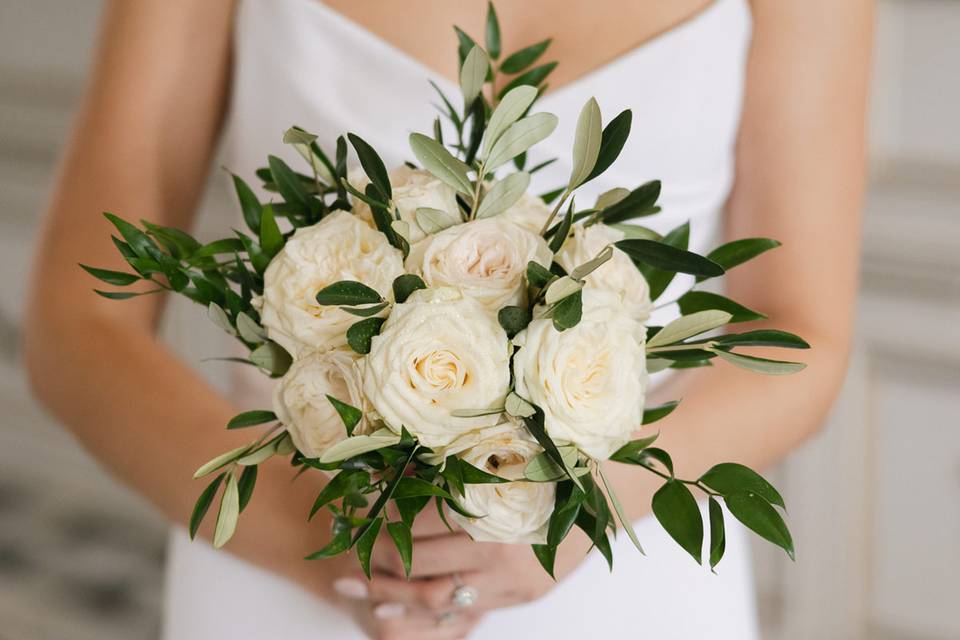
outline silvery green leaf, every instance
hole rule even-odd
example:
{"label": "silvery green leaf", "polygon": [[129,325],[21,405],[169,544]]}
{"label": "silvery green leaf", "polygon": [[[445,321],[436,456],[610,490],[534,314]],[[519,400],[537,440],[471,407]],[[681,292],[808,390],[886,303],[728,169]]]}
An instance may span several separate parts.
{"label": "silvery green leaf", "polygon": [[607,226],[620,231],[624,233],[624,239],[644,239],[657,241],[659,242],[663,240],[663,236],[649,228],[637,225],[626,223],[615,223]]}
{"label": "silvery green leaf", "polygon": [[594,208],[599,209],[603,209],[620,201],[630,194],[630,190],[622,187],[616,187],[601,194],[598,197]]}
{"label": "silvery green leaf", "polygon": [[382,448],[392,446],[400,442],[401,437],[386,430],[381,430],[373,434],[354,436],[345,439],[333,445],[320,456],[320,463],[329,463],[336,462]]}
{"label": "silvery green leaf", "polygon": [[511,391],[506,397],[504,410],[511,416],[524,418],[532,416],[536,413],[536,409],[528,402],[515,393]]}
{"label": "silvery green leaf", "polygon": [[441,210],[427,207],[416,208],[415,219],[418,225],[425,234],[433,234],[455,225],[461,221],[457,215]]}
{"label": "silvery green leaf", "polygon": [[443,146],[430,137],[417,133],[412,133],[409,138],[411,149],[418,160],[427,171],[446,184],[467,195],[472,195],[473,186],[466,174],[471,169],[464,163],[455,157]]}
{"label": "silvery green leaf", "polygon": [[288,433],[277,442],[275,454],[279,456],[286,456],[292,454],[296,449],[291,437]]}
{"label": "silvery green leaf", "polygon": [[486,54],[483,49],[478,46],[474,46],[470,51],[463,63],[460,73],[460,85],[464,98],[465,104],[470,105],[479,94],[489,69],[489,62]]}
{"label": "silvery green leaf", "polygon": [[518,120],[508,127],[493,146],[485,163],[485,170],[491,171],[514,158],[549,136],[557,126],[558,120],[555,115],[548,113],[537,113]]}
{"label": "silvery green leaf", "polygon": [[612,486],[607,480],[599,464],[597,470],[608,495],[610,497],[614,510],[621,525],[627,533],[631,541],[641,554],[646,554],[633,527],[632,521],[626,513]]}
{"label": "silvery green leaf", "polygon": [[505,407],[501,406],[499,407],[494,407],[482,409],[459,409],[451,412],[451,417],[466,418],[479,417],[483,416],[496,415],[502,413]]}
{"label": "silvery green leaf", "polygon": [[663,358],[647,357],[646,364],[647,372],[651,374],[659,372],[667,369],[672,365],[672,361]]}
{"label": "silvery green leaf", "polygon": [[237,329],[241,337],[247,342],[255,344],[266,340],[267,336],[265,330],[251,318],[247,314],[240,312],[237,316]]}
{"label": "silvery green leaf", "polygon": [[706,310],[680,317],[668,324],[647,343],[647,349],[671,344],[702,333],[715,329],[728,323],[732,317],[729,313],[717,310]]}
{"label": "silvery green leaf", "polygon": [[614,247],[608,244],[598,255],[589,261],[577,267],[571,272],[569,277],[580,282],[587,276],[612,258]]}
{"label": "silvery green leaf", "polygon": [[563,276],[552,282],[546,291],[545,298],[546,305],[552,305],[569,296],[574,294],[583,288],[584,283],[576,280],[569,276]]}
{"label": "silvery green leaf", "polygon": [[583,107],[578,118],[573,150],[573,167],[568,184],[568,190],[572,190],[584,182],[591,173],[596,164],[599,153],[602,134],[602,125],[600,108],[595,98],[591,97]]}
{"label": "silvery green leaf", "polygon": [[250,361],[263,370],[273,375],[284,375],[292,362],[291,356],[279,344],[269,341],[256,348],[250,355]]}
{"label": "silvery green leaf", "polygon": [[219,548],[228,542],[235,532],[240,510],[239,505],[240,501],[238,485],[236,476],[231,473],[227,479],[227,484],[222,497],[214,534],[213,544],[215,548]]}
{"label": "silvery green leaf", "polygon": [[770,375],[785,375],[795,373],[805,368],[807,364],[787,361],[780,361],[734,353],[718,349],[710,349],[724,360],[738,367],[755,372]]}
{"label": "silvery green leaf", "polygon": [[202,477],[224,466],[239,457],[249,449],[249,445],[248,444],[217,456],[198,468],[193,477],[195,479]]}
{"label": "silvery green leaf", "polygon": [[530,174],[523,172],[516,172],[497,182],[484,197],[479,206],[475,216],[478,219],[491,217],[503,212],[513,205],[522,197],[530,183]]}
{"label": "silvery green leaf", "polygon": [[317,138],[317,136],[297,127],[292,127],[283,133],[283,143],[292,145],[295,149],[311,166],[314,171],[326,182],[331,184],[335,182],[328,169],[319,158],[315,155],[311,149],[311,145]]}
{"label": "silvery green leaf", "polygon": [[282,142],[285,144],[292,144],[309,145],[316,140],[318,136],[297,127],[292,127],[285,131],[282,138]]}
{"label": "silvery green leaf", "polygon": [[[524,477],[528,480],[538,482],[547,482],[556,481],[566,476],[563,468],[555,463],[546,452],[542,452],[528,462],[524,470]],[[574,446],[559,446],[558,450],[567,467],[573,469],[578,460],[578,452]],[[576,474],[578,470],[574,470]]]}
{"label": "silvery green leaf", "polygon": [[408,222],[404,220],[395,220],[391,222],[391,229],[399,235],[409,242],[410,236],[410,226]]}
{"label": "silvery green leaf", "polygon": [[237,333],[230,321],[228,316],[222,307],[213,302],[211,302],[208,307],[208,317],[217,326],[230,335],[235,336]]}
{"label": "silvery green leaf", "polygon": [[237,464],[243,466],[251,466],[259,464],[271,457],[277,452],[277,447],[279,439],[273,439],[247,454],[237,460]]}
{"label": "silvery green leaf", "polygon": [[538,91],[535,86],[523,85],[511,90],[506,94],[492,113],[482,140],[482,151],[483,157],[487,156],[492,146],[509,126],[516,122],[526,111],[537,97]]}

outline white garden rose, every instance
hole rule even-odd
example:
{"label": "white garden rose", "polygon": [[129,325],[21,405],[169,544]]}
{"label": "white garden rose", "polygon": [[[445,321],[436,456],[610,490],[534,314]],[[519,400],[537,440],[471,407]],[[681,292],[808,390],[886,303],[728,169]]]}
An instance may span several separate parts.
{"label": "white garden rose", "polygon": [[525,274],[528,262],[532,260],[547,267],[552,259],[551,251],[542,237],[526,230],[500,216],[454,225],[426,238],[414,246],[406,262],[407,271],[420,275],[430,287],[452,286],[459,289],[467,296],[476,300],[494,314],[504,306],[523,304],[526,300],[526,287]]}
{"label": "white garden rose", "polygon": [[[423,239],[426,235],[416,222],[415,215],[417,208],[424,207],[442,210],[459,217],[459,207],[457,203],[455,190],[426,171],[413,169],[404,164],[389,173],[393,200],[402,220],[408,222],[410,231],[408,239],[412,244]],[[361,169],[354,169],[349,172],[348,181],[361,192],[370,181]],[[373,225],[372,213],[369,206],[355,197],[353,203],[353,212],[362,219]]]}
{"label": "white garden rose", "polygon": [[548,434],[559,444],[571,443],[593,458],[604,459],[630,439],[632,433],[641,426],[647,377],[644,342],[645,334],[643,325],[628,316],[619,297],[605,290],[583,289],[583,313],[581,321],[573,328],[558,332],[549,318],[534,319],[513,341],[520,347],[514,357],[515,392],[542,408]]}
{"label": "white garden rose", "polygon": [[521,481],[498,484],[464,484],[464,495],[460,502],[466,511],[480,517],[472,519],[452,511],[450,515],[474,540],[507,543],[545,544],[549,518],[553,512],[556,486],[554,482],[537,482],[523,481],[525,467],[529,461],[543,450],[523,428],[509,422],[488,428],[467,436],[476,436],[475,444],[459,454],[460,458],[480,469],[503,478]]}
{"label": "white garden rose", "polygon": [[548,218],[551,210],[539,196],[525,193],[517,202],[500,215],[533,233],[539,235],[543,226]]}
{"label": "white garden rose", "polygon": [[[293,363],[287,372],[274,388],[273,406],[279,420],[286,428],[298,450],[305,456],[312,458],[320,457],[328,448],[346,438],[347,434],[342,420],[329,400],[328,395],[363,411],[364,403],[361,391],[361,379],[357,354],[344,350],[334,350],[325,352],[314,352]],[[366,424],[362,421],[353,429],[356,435],[364,433]]]}
{"label": "white garden rose", "polygon": [[450,288],[417,290],[404,303],[396,305],[379,334],[374,336],[364,369],[363,393],[378,416],[397,434],[404,427],[427,447],[441,449],[462,433],[496,423],[498,416],[454,417],[451,412],[502,406],[509,384],[510,343],[496,319],[477,302]]}
{"label": "white garden rose", "polygon": [[[614,248],[613,257],[586,277],[586,286],[611,292],[619,296],[628,314],[639,322],[644,322],[649,318],[652,308],[648,283],[629,257],[621,249]],[[555,257],[556,261],[568,272],[596,257],[606,246],[623,239],[625,234],[621,231],[600,223],[586,227],[581,224],[574,225],[572,234],[565,242]]]}
{"label": "white garden rose", "polygon": [[299,228],[269,265],[264,276],[264,293],[260,302],[262,323],[270,339],[278,343],[296,358],[313,351],[323,351],[346,346],[345,331],[359,319],[337,307],[318,304],[315,297],[319,290],[342,279],[360,281],[376,290],[387,299],[392,298],[392,281],[403,273],[402,254],[390,245],[382,234],[366,225],[349,212],[335,211],[315,225]]}

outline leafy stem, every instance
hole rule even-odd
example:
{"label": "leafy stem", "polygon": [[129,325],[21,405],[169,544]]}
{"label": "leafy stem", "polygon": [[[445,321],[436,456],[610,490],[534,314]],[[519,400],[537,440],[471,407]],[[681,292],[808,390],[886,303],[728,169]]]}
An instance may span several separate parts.
{"label": "leafy stem", "polygon": [[569,189],[566,189],[558,200],[556,204],[541,229],[539,235],[543,236],[550,227],[557,214],[567,200],[571,193]]}
{"label": "leafy stem", "polygon": [[642,465],[638,465],[650,472],[668,481],[672,480],[684,484],[695,487],[712,497],[717,497],[723,495],[708,488],[708,487],[698,480],[687,480],[669,475],[658,470],[650,466],[644,464]]}

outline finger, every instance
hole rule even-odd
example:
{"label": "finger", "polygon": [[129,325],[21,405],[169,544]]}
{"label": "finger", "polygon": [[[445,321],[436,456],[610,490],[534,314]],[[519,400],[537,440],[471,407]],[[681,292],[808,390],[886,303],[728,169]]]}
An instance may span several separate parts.
{"label": "finger", "polygon": [[[437,612],[453,612],[474,614],[483,613],[532,601],[542,593],[542,589],[538,590],[537,585],[495,567],[494,569],[469,572],[459,575],[455,581],[452,576],[448,576],[410,581],[417,593],[417,599],[426,607]],[[472,604],[465,606],[455,601],[456,590],[461,587],[472,589],[475,598]]]}
{"label": "finger", "polygon": [[[415,541],[410,577],[415,578],[433,577],[477,570],[496,562],[502,550],[500,545],[488,543],[477,543],[463,533],[422,539]],[[379,555],[375,555],[372,564],[382,572],[399,577],[405,576],[401,557],[395,548],[385,547]]]}
{"label": "finger", "polygon": [[397,577],[391,574],[385,574],[374,571],[371,579],[367,585],[368,591],[367,599],[375,606],[384,603],[393,603],[401,605],[409,612],[420,612],[432,610],[424,599],[423,593],[417,587],[416,582]]}
{"label": "finger", "polygon": [[388,619],[378,619],[374,612],[373,617],[374,637],[380,640],[452,640],[466,637],[479,621],[479,615],[456,614],[441,617],[433,613],[406,616],[402,618]]}

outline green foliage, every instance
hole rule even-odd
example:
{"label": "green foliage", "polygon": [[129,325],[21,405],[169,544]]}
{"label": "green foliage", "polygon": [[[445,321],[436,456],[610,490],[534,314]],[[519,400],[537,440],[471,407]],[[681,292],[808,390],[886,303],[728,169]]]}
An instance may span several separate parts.
{"label": "green foliage", "polygon": [[379,303],[383,300],[382,296],[375,290],[365,284],[355,281],[344,280],[329,285],[320,290],[316,295],[317,304],[328,306],[350,305],[350,306]]}
{"label": "green foliage", "polygon": [[738,463],[721,463],[714,466],[700,477],[699,482],[722,495],[727,496],[737,492],[753,492],[772,504],[785,508],[783,498],[775,488],[761,476],[751,469]]}
{"label": "green foliage", "polygon": [[514,52],[504,59],[500,66],[500,71],[507,74],[514,74],[522,72],[537,61],[551,44],[552,39],[546,39],[536,43],[522,48]]}
{"label": "green foliage", "polygon": [[723,557],[725,550],[725,532],[724,515],[719,503],[715,498],[711,496],[708,502],[710,537],[709,564],[713,570]]}
{"label": "green foliage", "polygon": [[327,393],[326,397],[337,412],[343,423],[348,436],[352,436],[355,428],[363,416],[361,410],[337,399]]}
{"label": "green foliage", "polygon": [[654,515],[670,536],[686,551],[700,564],[704,531],[700,512],[695,499],[687,487],[681,482],[671,479],[666,482],[654,495],[652,502],[652,507]]}
{"label": "green foliage", "polygon": [[384,202],[389,202],[392,197],[392,189],[387,171],[383,162],[377,153],[368,143],[358,136],[348,132],[347,137],[354,148],[363,169],[380,196]]}
{"label": "green foliage", "polygon": [[498,320],[510,339],[513,337],[527,326],[533,318],[529,307],[512,306],[508,306],[499,310],[498,315]]}
{"label": "green foliage", "polygon": [[227,424],[227,429],[237,429],[277,421],[277,416],[273,411],[261,410],[253,410],[241,413],[233,417]]}
{"label": "green foliage", "polygon": [[191,539],[194,539],[199,528],[226,474],[221,472],[213,481],[212,480],[200,495],[196,502],[189,521],[189,534]]}
{"label": "green foliage", "polygon": [[373,336],[378,335],[386,319],[378,317],[372,317],[358,322],[350,326],[346,335],[349,346],[358,354],[366,354],[370,352],[372,340]]}
{"label": "green foliage", "polygon": [[[92,277],[113,287],[128,287],[144,280],[152,286],[140,291],[96,291],[101,296],[118,300],[172,290],[204,306],[211,320],[250,350],[249,358],[233,359],[255,365],[273,377],[284,375],[293,357],[270,338],[252,301],[263,292],[265,270],[296,229],[315,224],[333,210],[350,210],[350,196],[369,205],[375,227],[406,257],[410,249],[406,219],[400,223],[386,166],[371,145],[351,132],[338,138],[332,159],[323,152],[315,135],[293,126],[282,135],[310,168],[302,173],[274,155],[256,173],[271,199],[264,205],[243,178],[230,174],[247,230],[203,244],[186,232],[145,221],[137,225],[105,213],[117,234],[110,237],[130,272],[80,265]],[[221,454],[198,469],[195,477],[217,474],[203,489],[191,515],[189,529],[193,537],[222,488],[214,538],[215,547],[228,542],[255,488],[260,463],[274,456],[289,456],[294,467],[337,471],[317,495],[309,516],[326,507],[334,516],[329,543],[308,558],[330,557],[356,548],[357,558],[368,577],[374,545],[384,524],[409,574],[413,551],[412,527],[416,517],[432,499],[443,519],[445,508],[473,518],[458,501],[470,484],[510,482],[452,455],[441,463],[404,428],[353,435],[364,416],[360,409],[328,395],[348,437],[312,459],[296,451],[289,433],[269,429],[257,442]],[[503,56],[499,19],[489,4],[482,46],[457,28],[463,103],[456,107],[436,85],[441,116],[451,122],[455,136],[434,120],[433,137],[412,133],[410,147],[419,165],[458,192],[456,211],[421,208],[413,216],[424,233],[436,233],[462,221],[499,215],[515,204],[529,188],[530,176],[556,159],[537,159],[530,149],[553,132],[558,121],[551,113],[529,113],[556,64],[542,60],[549,38]],[[727,243],[702,256],[689,250],[690,227],[684,223],[663,236],[634,222],[659,212],[660,181],[652,180],[632,190],[616,187],[600,195],[594,208],[576,211],[572,191],[606,171],[626,146],[633,115],[626,109],[603,127],[599,105],[591,98],[582,108],[575,135],[568,184],[542,196],[545,203],[556,203],[544,236],[553,252],[558,251],[576,223],[609,225],[625,233],[616,246],[630,257],[649,283],[652,299],[659,297],[679,273],[693,274],[698,281],[717,276],[780,245],[769,238],[748,238]],[[735,518],[794,557],[793,541],[780,513],[784,499],[766,480],[745,466],[723,462],[693,481],[676,477],[670,454],[654,445],[656,434],[628,442],[609,459],[643,469],[667,481],[653,497],[654,516],[680,545],[700,563],[705,524],[690,489],[708,494],[709,562],[715,568],[726,548],[722,499]],[[557,549],[574,525],[584,531],[612,568],[611,534],[619,524],[642,552],[629,518],[598,464],[567,443],[553,442],[540,409],[510,390],[500,406],[452,411],[459,416],[505,413],[521,421],[544,450],[526,465],[523,480],[556,483],[556,503],[548,525],[547,544],[532,546],[539,563],[553,576]],[[749,347],[810,348],[802,338],[775,328],[701,337],[727,323],[758,320],[766,317],[720,294],[693,290],[675,299],[683,316],[664,327],[648,327],[649,371],[706,366],[719,360],[759,373],[784,374],[801,370],[804,364],[751,356],[734,350]],[[581,319],[584,279],[614,254],[608,249],[568,272],[558,264],[527,264],[528,304],[500,308],[497,319],[509,338],[523,330],[534,316],[550,318],[558,332],[576,326]],[[427,287],[421,277],[406,273],[392,282],[393,303],[362,282],[342,281],[323,288],[316,296],[318,304],[336,306],[359,318],[345,336],[354,352],[368,353],[393,304],[403,304],[414,291]],[[228,421],[228,430],[276,422],[272,410],[245,411]],[[347,183],[348,149],[352,147],[371,182],[361,191]],[[677,407],[678,401],[645,408],[644,425],[664,418]],[[400,521],[387,521],[390,500],[395,503]],[[494,171],[512,162],[517,171],[497,176]],[[483,95],[487,82],[498,88],[496,95]]]}

